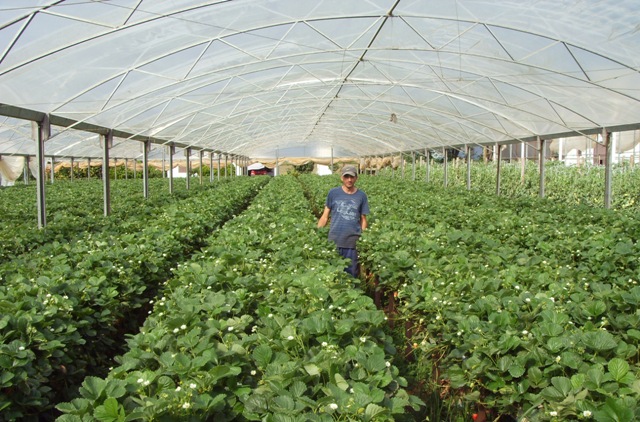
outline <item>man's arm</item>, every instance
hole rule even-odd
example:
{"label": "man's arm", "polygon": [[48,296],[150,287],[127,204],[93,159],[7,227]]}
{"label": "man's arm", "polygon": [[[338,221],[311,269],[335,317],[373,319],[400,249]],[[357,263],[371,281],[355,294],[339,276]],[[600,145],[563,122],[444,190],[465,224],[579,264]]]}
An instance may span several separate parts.
{"label": "man's arm", "polygon": [[318,219],[317,227],[320,228],[324,227],[327,224],[330,212],[330,207],[329,209],[326,205],[323,212],[323,213],[319,220]]}
{"label": "man's arm", "polygon": [[360,219],[360,223],[362,231],[363,231],[368,227],[368,223],[366,217],[366,215],[362,214]]}

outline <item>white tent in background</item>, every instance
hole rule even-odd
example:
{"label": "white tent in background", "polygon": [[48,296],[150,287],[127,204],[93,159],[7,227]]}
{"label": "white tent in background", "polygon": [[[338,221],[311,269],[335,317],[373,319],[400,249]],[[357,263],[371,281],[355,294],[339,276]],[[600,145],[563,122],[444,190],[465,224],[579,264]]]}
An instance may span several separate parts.
{"label": "white tent in background", "polygon": [[257,162],[255,163],[250,165],[246,168],[250,171],[253,170],[260,170],[265,168],[267,167],[263,164],[259,162]]}
{"label": "white tent in background", "polygon": [[333,174],[333,173],[328,165],[317,164],[316,167],[316,174],[321,175],[329,175]]}
{"label": "white tent in background", "polygon": [[257,162],[248,166],[247,169],[248,173],[250,176],[255,175],[266,175],[270,174],[271,170],[270,168],[266,167],[263,163],[259,162]]}

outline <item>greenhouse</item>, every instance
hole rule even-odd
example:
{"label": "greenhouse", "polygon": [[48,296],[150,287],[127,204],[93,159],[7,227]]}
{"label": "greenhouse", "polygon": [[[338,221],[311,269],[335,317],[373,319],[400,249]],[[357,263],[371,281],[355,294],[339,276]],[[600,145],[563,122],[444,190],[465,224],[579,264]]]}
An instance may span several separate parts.
{"label": "greenhouse", "polygon": [[[640,38],[637,1],[341,0],[3,0],[0,11],[0,421],[454,421],[632,421],[640,419],[640,169]],[[357,189],[366,192],[370,206],[368,225],[358,239],[359,275],[350,277],[325,228],[318,225],[330,190],[345,183],[339,172],[346,165],[356,166]]]}

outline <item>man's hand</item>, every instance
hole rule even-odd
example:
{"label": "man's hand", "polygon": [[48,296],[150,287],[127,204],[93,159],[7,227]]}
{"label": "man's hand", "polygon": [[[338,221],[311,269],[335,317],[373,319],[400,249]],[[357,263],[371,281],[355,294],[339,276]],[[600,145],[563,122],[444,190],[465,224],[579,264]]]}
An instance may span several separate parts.
{"label": "man's hand", "polygon": [[319,228],[325,227],[328,221],[330,210],[329,208],[325,206],[324,210],[322,215],[318,221],[317,226]]}

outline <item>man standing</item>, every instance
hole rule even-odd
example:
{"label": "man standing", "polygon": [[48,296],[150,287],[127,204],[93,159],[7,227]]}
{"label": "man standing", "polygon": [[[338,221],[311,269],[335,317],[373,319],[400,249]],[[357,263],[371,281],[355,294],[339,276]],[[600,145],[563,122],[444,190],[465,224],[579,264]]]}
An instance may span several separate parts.
{"label": "man standing", "polygon": [[356,243],[362,233],[367,227],[367,221],[366,217],[369,213],[368,197],[365,193],[354,186],[357,180],[357,169],[350,164],[341,169],[342,186],[331,189],[328,194],[323,213],[318,222],[318,228],[324,227],[327,223],[331,213],[331,221],[328,239],[335,242],[341,256],[351,260],[351,264],[344,270],[354,277],[358,277],[358,257],[356,249]]}

